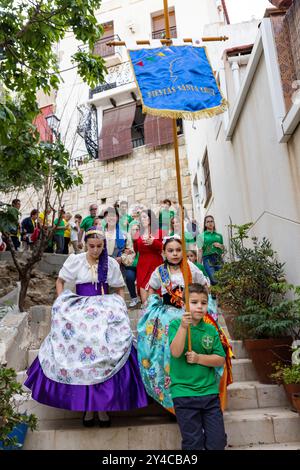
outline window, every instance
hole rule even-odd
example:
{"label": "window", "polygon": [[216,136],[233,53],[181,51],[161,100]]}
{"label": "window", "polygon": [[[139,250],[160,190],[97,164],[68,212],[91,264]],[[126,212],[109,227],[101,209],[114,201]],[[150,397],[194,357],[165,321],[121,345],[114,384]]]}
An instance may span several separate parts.
{"label": "window", "polygon": [[144,132],[144,128],[145,114],[142,113],[142,107],[141,105],[137,105],[134,119],[131,130],[132,142],[133,149],[134,148],[139,147],[144,145],[145,143]]}
{"label": "window", "polygon": [[[165,29],[164,14],[159,13],[154,13],[152,16],[152,39],[161,39],[165,37]],[[176,22],[175,15],[175,11],[171,9],[170,11],[169,9],[169,18],[170,28],[171,38],[176,38],[177,36]]]}
{"label": "window", "polygon": [[208,153],[206,149],[205,155],[202,162],[203,174],[204,178],[205,194],[205,200],[204,207],[207,207],[212,195],[212,191],[209,164]]}
{"label": "window", "polygon": [[96,43],[93,52],[93,54],[98,55],[102,57],[107,57],[115,54],[115,47],[111,46],[107,46],[107,42],[117,39],[116,38],[114,34],[114,25],[113,21],[110,22],[102,24],[102,26],[104,30],[103,36]]}

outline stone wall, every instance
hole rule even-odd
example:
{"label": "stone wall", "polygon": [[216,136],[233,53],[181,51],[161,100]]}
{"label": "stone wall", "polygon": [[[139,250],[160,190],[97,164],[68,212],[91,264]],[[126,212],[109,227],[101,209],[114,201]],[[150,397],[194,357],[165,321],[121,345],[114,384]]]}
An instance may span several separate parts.
{"label": "stone wall", "polygon": [[[85,183],[79,188],[75,188],[64,195],[65,208],[73,213],[78,212],[85,216],[89,204],[96,203],[103,208],[113,204],[116,200],[123,199],[127,200],[129,204],[140,203],[147,207],[156,209],[162,199],[166,198],[177,200],[177,190],[174,151],[172,145],[165,145],[155,149],[144,146],[134,149],[132,154],[105,162],[93,161],[79,167]],[[179,145],[182,181],[184,203],[189,207],[191,203],[191,191],[186,154],[186,148],[183,135],[179,139]],[[107,202],[100,203],[104,198]]]}
{"label": "stone wall", "polygon": [[[88,206],[92,203],[97,203],[101,210],[112,204],[117,200],[124,199],[131,205],[135,203],[140,203],[156,211],[161,200],[167,198],[178,201],[174,152],[173,145],[164,145],[155,149],[144,146],[134,149],[132,154],[105,162],[91,161],[80,166],[79,170],[83,177],[83,185],[64,194],[63,201],[66,210],[70,211],[73,215],[77,212],[84,216],[88,214]],[[179,136],[179,148],[184,205],[189,209],[192,207],[191,189],[184,136]],[[32,208],[37,207],[38,197],[34,190],[29,190],[16,196],[21,199],[22,204],[21,211],[23,217],[29,214]],[[0,195],[2,200],[7,200],[5,195]]]}

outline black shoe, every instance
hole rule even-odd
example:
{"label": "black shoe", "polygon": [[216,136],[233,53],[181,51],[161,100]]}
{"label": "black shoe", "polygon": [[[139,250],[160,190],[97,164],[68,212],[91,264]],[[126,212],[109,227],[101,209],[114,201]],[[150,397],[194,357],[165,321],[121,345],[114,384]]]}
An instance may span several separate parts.
{"label": "black shoe", "polygon": [[95,424],[95,417],[91,418],[93,419],[85,420],[86,414],[86,413],[85,411],[83,415],[82,422],[83,426],[88,427],[93,427]]}
{"label": "black shoe", "polygon": [[97,415],[97,419],[99,427],[104,428],[109,428],[111,425],[111,421],[110,417],[106,420],[101,420],[99,417],[99,415]]}

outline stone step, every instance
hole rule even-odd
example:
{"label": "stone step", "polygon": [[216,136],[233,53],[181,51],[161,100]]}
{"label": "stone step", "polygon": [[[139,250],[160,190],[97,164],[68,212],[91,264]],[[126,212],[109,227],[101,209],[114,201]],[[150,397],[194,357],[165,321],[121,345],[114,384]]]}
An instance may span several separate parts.
{"label": "stone step", "polygon": [[30,367],[30,366],[35,359],[38,355],[39,349],[29,349],[28,352],[28,367]]}
{"label": "stone step", "polygon": [[251,359],[244,358],[246,359],[232,359],[232,365],[233,381],[235,382],[256,381],[257,379],[257,375],[253,366]]}
{"label": "stone step", "polygon": [[262,384],[257,381],[247,381],[243,382],[235,382],[228,386],[227,393],[227,410],[241,410],[262,408],[286,406],[288,407],[289,403],[283,387],[275,384]]}
{"label": "stone step", "polygon": [[[180,449],[181,441],[178,424],[174,423],[166,423],[166,418],[158,417],[138,417],[132,418],[112,417],[112,427],[108,429],[103,429],[95,427],[90,429],[82,427],[81,419],[46,421],[40,423],[39,429],[33,432],[28,431],[25,443],[24,449],[40,450],[49,449],[56,450],[60,449],[73,450],[129,450],[133,449],[138,450],[173,450]],[[254,445],[294,443],[298,444],[300,440],[300,417],[295,413],[283,408],[267,408],[258,410],[237,411],[225,412],[224,418],[229,448],[233,447]]]}
{"label": "stone step", "polygon": [[228,437],[228,444],[234,446],[247,446],[251,444],[268,444],[275,443],[296,442],[300,442],[300,417],[297,413],[293,412],[288,408],[282,407],[276,407],[274,408],[263,408],[250,410],[228,411],[224,412],[224,418],[226,430]]}
{"label": "stone step", "polygon": [[264,451],[283,450],[300,450],[300,442],[290,442],[286,443],[282,443],[262,444],[251,444],[247,446],[229,446],[225,449],[227,450],[260,450]]}
{"label": "stone step", "polygon": [[240,359],[250,358],[249,357],[248,353],[244,346],[243,341],[233,340],[230,341],[235,358]]}
{"label": "stone step", "polygon": [[[51,421],[67,419],[67,420],[80,419],[82,416],[82,412],[71,411],[44,405],[37,402],[31,398],[31,394],[30,392],[26,395],[16,395],[15,400],[18,406],[20,412],[25,412],[28,414],[32,413],[36,415],[40,424],[44,421]],[[120,417],[130,419],[136,417],[156,417],[165,418],[169,423],[170,413],[167,411],[157,403],[153,402],[146,407],[128,411],[117,411],[108,413],[113,417]]]}

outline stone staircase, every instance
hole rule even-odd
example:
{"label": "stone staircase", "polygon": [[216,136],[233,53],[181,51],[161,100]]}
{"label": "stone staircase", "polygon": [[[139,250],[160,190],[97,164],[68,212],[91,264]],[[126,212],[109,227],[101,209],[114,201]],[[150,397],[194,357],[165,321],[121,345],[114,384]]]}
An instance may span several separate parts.
{"label": "stone staircase", "polygon": [[[84,428],[81,423],[82,413],[66,411],[45,406],[32,400],[29,393],[26,402],[21,400],[20,410],[34,413],[39,419],[39,429],[33,432],[28,431],[24,449],[81,450],[175,450],[181,448],[181,440],[178,425],[171,421],[169,414],[157,404],[153,403],[146,408],[129,412],[111,412],[112,427],[108,429],[94,428]],[[265,385],[258,382],[254,368],[241,341],[231,341],[236,358],[233,361],[233,372],[234,382],[228,389],[228,406],[224,416],[225,424],[228,440],[228,449],[271,449],[300,449],[300,418],[298,414],[291,411],[282,387],[275,385]],[[133,331],[136,333],[136,327],[139,316],[139,309],[128,309]],[[38,354],[38,349],[30,349],[28,353],[28,366]],[[23,384],[26,375],[26,371],[20,371],[17,379]],[[219,320],[227,333],[223,317]]]}

